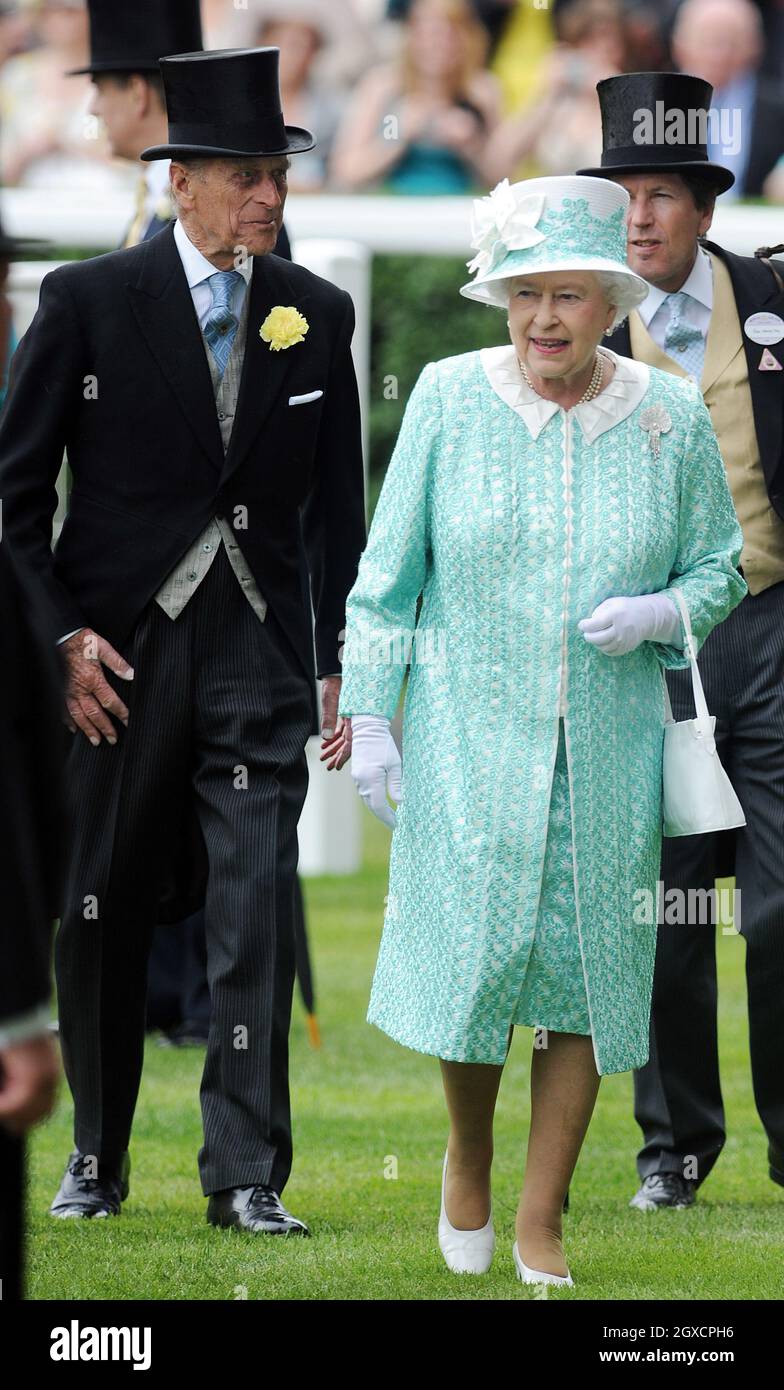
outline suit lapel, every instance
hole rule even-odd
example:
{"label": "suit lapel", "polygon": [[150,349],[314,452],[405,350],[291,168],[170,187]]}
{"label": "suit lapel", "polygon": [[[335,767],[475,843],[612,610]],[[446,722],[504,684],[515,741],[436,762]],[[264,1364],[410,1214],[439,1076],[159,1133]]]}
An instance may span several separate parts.
{"label": "suit lapel", "polygon": [[285,261],[280,257],[261,256],[254,258],[244,357],[235,419],[230,442],[223,467],[221,482],[225,483],[247,455],[279,395],[285,378],[305,344],[297,344],[288,349],[274,350],[260,337],[260,328],[272,308],[279,304],[292,305],[303,312],[310,298],[309,294],[295,289],[285,271]]}
{"label": "suit lapel", "polygon": [[[768,489],[780,492],[782,487],[777,478],[781,462],[782,439],[784,435],[784,411],[782,407],[782,373],[758,370],[765,346],[756,343],[743,332],[743,326],[750,315],[759,312],[772,313],[784,318],[784,297],[768,267],[751,258],[737,256],[710,242],[705,244],[710,254],[723,262],[729,275],[742,334],[742,340],[746,358],[760,458]],[[780,362],[784,362],[783,341],[768,348]]]}
{"label": "suit lapel", "polygon": [[743,346],[741,331],[730,278],[726,267],[718,257],[711,256],[713,268],[713,301],[701,381],[703,395],[725,371]]}
{"label": "suit lapel", "polygon": [[143,245],[146,253],[138,280],[126,287],[137,322],[197,441],[217,470],[223,466],[224,456],[208,362],[190,291],[174,239],[173,226]]}

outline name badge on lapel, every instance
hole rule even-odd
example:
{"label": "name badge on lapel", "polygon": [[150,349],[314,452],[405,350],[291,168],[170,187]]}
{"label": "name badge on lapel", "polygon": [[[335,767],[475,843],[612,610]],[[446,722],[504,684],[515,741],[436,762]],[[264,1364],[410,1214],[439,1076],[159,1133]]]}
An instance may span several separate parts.
{"label": "name badge on lapel", "polygon": [[784,339],[784,321],[778,314],[766,312],[759,312],[751,315],[744,321],[744,331],[751,341],[761,345],[768,345],[777,343]]}

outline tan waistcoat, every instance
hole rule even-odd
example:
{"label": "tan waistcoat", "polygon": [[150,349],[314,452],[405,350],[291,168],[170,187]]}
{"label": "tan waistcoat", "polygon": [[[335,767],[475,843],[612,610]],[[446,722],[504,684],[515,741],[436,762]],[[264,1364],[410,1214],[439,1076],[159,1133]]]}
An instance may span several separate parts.
{"label": "tan waistcoat", "polygon": [[[709,252],[713,271],[713,304],[700,386],[717,436],[733,500],[745,541],[739,562],[752,595],[784,579],[784,521],[770,505],[759,455],[742,333],[729,272],[723,261]],[[681,377],[689,374],[656,344],[635,310],[629,318],[632,357]]]}

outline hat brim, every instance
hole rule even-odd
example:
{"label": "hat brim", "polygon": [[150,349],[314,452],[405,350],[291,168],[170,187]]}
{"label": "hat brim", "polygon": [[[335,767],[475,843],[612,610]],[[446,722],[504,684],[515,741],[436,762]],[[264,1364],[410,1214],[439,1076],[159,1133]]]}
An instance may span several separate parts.
{"label": "hat brim", "polygon": [[219,147],[202,145],[168,144],[150,147],[141,152],[140,159],[146,161],[195,157],[256,158],[292,153],[306,152],[316,145],[316,138],[311,132],[303,128],[285,126],[288,142],[281,148],[255,150],[244,150],[228,147]]}
{"label": "hat brim", "polygon": [[68,76],[119,73],[160,73],[158,60],[150,58],[141,58],[135,61],[126,59],[110,60],[100,60],[80,68],[66,71],[64,75]]}
{"label": "hat brim", "polygon": [[626,304],[631,308],[641,304],[648,294],[650,287],[646,281],[630,269],[624,267],[614,260],[600,257],[578,257],[572,256],[559,260],[556,256],[549,262],[533,266],[529,269],[520,264],[503,269],[507,258],[492,272],[478,281],[471,281],[460,287],[459,293],[467,298],[506,309],[508,305],[508,294],[503,293],[503,281],[546,273],[577,271],[605,272],[624,282]]}
{"label": "hat brim", "polygon": [[710,175],[720,192],[727,191],[735,182],[735,175],[725,167],[706,161],[692,161],[640,163],[611,165],[594,168],[584,168],[577,171],[577,174],[613,180],[618,174],[646,174],[667,173],[676,174],[685,171],[700,171]]}

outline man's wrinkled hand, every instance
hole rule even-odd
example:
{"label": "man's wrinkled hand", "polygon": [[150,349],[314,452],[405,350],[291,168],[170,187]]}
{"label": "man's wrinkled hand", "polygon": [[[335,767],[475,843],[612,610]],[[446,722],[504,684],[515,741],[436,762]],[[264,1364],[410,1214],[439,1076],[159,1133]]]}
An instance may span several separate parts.
{"label": "man's wrinkled hand", "polygon": [[327,770],[340,770],[351,756],[351,720],[338,715],[338,710],[341,686],[341,676],[335,675],[322,678],[322,708],[321,725],[322,747],[320,761],[327,761]]}
{"label": "man's wrinkled hand", "polygon": [[61,646],[66,668],[66,723],[73,733],[79,728],[94,746],[99,746],[102,736],[111,744],[117,743],[117,734],[109,715],[113,715],[127,727],[129,711],[107,680],[103,670],[104,665],[121,679],[133,679],[133,670],[108,641],[89,628],[83,628],[65,641]]}

